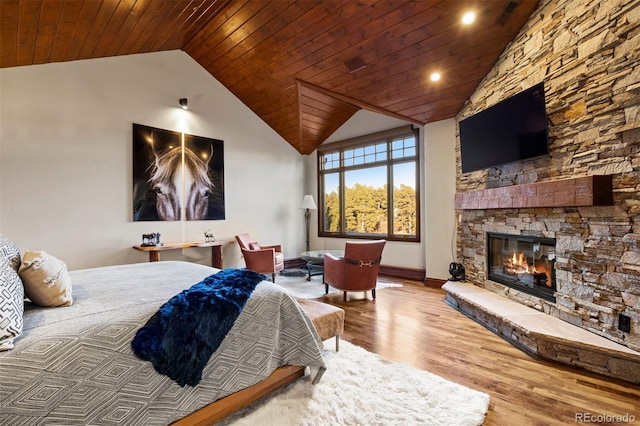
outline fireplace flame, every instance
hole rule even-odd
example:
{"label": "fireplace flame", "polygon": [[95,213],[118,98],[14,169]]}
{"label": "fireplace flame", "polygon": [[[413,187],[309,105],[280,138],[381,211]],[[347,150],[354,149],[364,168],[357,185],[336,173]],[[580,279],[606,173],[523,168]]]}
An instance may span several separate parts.
{"label": "fireplace flame", "polygon": [[529,265],[525,256],[524,253],[518,253],[514,252],[513,255],[504,262],[505,269],[507,273],[514,274],[535,274],[539,273],[535,267]]}
{"label": "fireplace flame", "polygon": [[504,263],[504,272],[511,275],[516,275],[520,276],[529,274],[534,277],[545,277],[541,282],[548,287],[552,287],[551,272],[552,265],[547,262],[543,262],[537,267],[528,264],[527,258],[523,252],[519,253],[514,252],[511,257],[507,257]]}

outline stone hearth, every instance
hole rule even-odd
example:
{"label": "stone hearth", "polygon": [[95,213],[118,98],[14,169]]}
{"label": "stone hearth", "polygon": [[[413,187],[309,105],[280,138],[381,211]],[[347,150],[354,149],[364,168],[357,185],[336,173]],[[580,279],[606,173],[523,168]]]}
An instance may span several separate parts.
{"label": "stone hearth", "polygon": [[526,352],[539,357],[640,385],[640,353],[583,329],[469,283],[448,281],[443,287],[446,292],[446,302]]}

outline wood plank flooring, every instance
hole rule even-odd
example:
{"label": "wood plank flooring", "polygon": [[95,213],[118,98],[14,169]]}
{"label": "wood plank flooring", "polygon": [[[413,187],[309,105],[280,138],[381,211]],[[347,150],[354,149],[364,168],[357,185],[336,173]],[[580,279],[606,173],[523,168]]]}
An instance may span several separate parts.
{"label": "wood plank flooring", "polygon": [[[375,301],[371,300],[370,291],[365,301],[363,293],[349,293],[346,304],[342,300],[342,293],[329,294],[318,300],[342,307],[346,311],[344,339],[390,360],[402,362],[433,373],[452,381],[489,394],[492,400],[484,425],[559,425],[578,424],[588,416],[606,415],[615,416],[632,416],[636,419],[628,424],[640,424],[640,387],[544,360],[531,357],[443,302],[446,294],[440,289],[428,288],[417,282],[385,277],[386,280],[402,283],[404,287],[379,290]],[[624,424],[606,420],[590,424]]]}

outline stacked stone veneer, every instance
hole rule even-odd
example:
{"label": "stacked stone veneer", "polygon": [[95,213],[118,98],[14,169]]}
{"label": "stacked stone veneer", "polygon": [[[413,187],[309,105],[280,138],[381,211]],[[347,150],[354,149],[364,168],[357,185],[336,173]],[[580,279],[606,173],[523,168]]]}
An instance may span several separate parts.
{"label": "stacked stone veneer", "polygon": [[[508,47],[457,117],[459,121],[541,81],[545,83],[547,110],[550,117],[550,156],[465,174],[460,171],[459,140],[457,144],[457,192],[592,175],[613,175],[614,206],[609,207],[505,209],[467,210],[455,212],[462,215],[457,231],[457,260],[464,264],[469,281],[634,349],[640,352],[640,0],[543,0],[517,38]],[[486,232],[495,232],[542,236],[556,238],[556,264],[557,292],[555,305],[487,280],[486,251]],[[617,329],[620,312],[631,318],[631,332],[625,333]]]}

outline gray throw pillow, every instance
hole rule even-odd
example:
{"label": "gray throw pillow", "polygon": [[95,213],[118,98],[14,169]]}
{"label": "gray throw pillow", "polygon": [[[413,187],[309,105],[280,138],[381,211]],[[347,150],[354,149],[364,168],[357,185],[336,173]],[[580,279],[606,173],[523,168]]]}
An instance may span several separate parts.
{"label": "gray throw pillow", "polygon": [[17,273],[4,256],[0,256],[0,351],[13,349],[15,338],[19,337],[22,332],[23,324],[24,302],[24,289],[21,281]]}
{"label": "gray throw pillow", "polygon": [[0,252],[7,260],[13,269],[17,272],[20,266],[21,262],[20,250],[16,243],[8,237],[3,234],[0,234]]}

